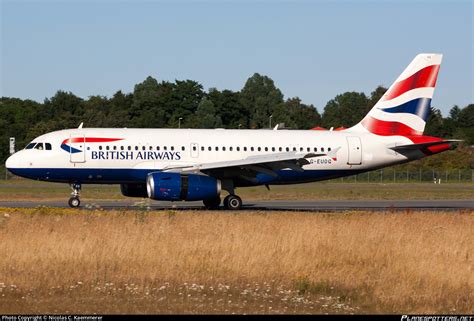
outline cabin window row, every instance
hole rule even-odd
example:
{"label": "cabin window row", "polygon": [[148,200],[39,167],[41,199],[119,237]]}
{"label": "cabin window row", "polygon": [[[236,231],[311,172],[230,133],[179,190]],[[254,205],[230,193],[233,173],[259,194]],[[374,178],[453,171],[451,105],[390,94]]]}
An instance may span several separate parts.
{"label": "cabin window row", "polygon": [[[319,147],[298,147],[300,148],[294,147],[245,147],[247,146],[242,147],[236,146],[235,148],[231,146],[230,147],[222,146],[223,147],[216,146],[214,147],[210,146],[204,147],[206,146],[201,146],[201,151],[241,151],[245,151],[243,152],[249,151],[253,152],[256,151],[260,152],[262,151],[269,152],[267,151],[278,152],[286,152],[295,151],[305,152],[303,151],[310,152],[320,152],[331,151],[331,148],[329,146],[326,150],[324,147],[317,148]],[[197,150],[197,146],[193,146],[193,151]]]}
{"label": "cabin window row", "polygon": [[[232,146],[221,146],[223,147],[215,146],[216,147],[208,146],[207,147],[201,146],[201,151],[224,151],[222,152],[228,151],[230,152],[235,151],[239,152],[242,151],[246,152],[248,151],[253,152],[257,151],[258,152],[264,151],[281,152],[298,151],[303,152],[305,151],[309,153],[312,152],[322,152],[324,153],[326,149],[323,147],[298,147],[256,147],[250,146],[252,147],[243,146],[245,147],[236,146],[235,148]],[[141,150],[145,151],[147,150],[168,151],[168,150],[172,151],[176,150],[174,146],[165,146],[156,146],[155,150],[153,145],[148,147],[142,145],[141,148],[138,146],[105,146],[105,148],[99,145],[99,150],[131,150]],[[185,152],[186,148],[183,146],[181,146],[181,151]],[[193,151],[197,151],[197,146],[192,146]],[[326,151],[331,152],[331,147],[328,147]]]}
{"label": "cabin window row", "polygon": [[[107,151],[112,150],[116,151],[119,150],[123,151],[127,150],[130,151],[134,150],[137,151],[141,150],[144,151],[148,150],[153,151],[151,150],[161,151],[159,150],[168,151],[175,151],[175,147],[173,146],[156,146],[156,148],[153,146],[145,147],[147,146],[140,146],[142,147],[136,146],[106,146],[104,147],[100,145],[98,150],[105,150]],[[185,147],[181,145],[181,151],[185,151]]]}
{"label": "cabin window row", "polygon": [[[246,152],[249,151],[253,152],[256,151],[260,152],[262,151],[269,152],[267,151],[278,152],[288,152],[293,151],[295,152],[299,150],[301,152],[319,152],[332,151],[329,146],[326,150],[324,147],[317,148],[319,147],[298,147],[300,148],[294,147],[249,147],[243,146],[245,147],[236,146],[235,148],[232,146],[225,147],[227,146],[218,147],[220,146],[211,147],[213,146],[201,146],[201,151],[238,151],[242,151]],[[156,146],[155,150],[153,145],[148,147],[144,146],[105,146],[103,149],[103,146],[99,146],[99,150],[122,150],[120,151],[129,150],[127,151],[136,150],[136,151],[140,150],[147,151],[145,150],[168,151],[175,151],[175,146]],[[197,146],[193,146],[192,149],[193,151],[197,151]],[[181,151],[185,151],[187,149],[183,146],[181,146]]]}

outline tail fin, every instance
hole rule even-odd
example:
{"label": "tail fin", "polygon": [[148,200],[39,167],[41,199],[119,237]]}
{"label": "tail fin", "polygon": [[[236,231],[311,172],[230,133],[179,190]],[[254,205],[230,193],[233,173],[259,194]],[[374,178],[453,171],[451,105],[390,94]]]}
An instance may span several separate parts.
{"label": "tail fin", "polygon": [[422,135],[425,127],[426,121],[429,115],[431,99],[432,99],[442,58],[442,54],[418,54],[390,87],[384,95],[370,111],[360,123],[350,129],[354,131],[367,131],[377,135],[388,136],[394,135],[411,136]]}

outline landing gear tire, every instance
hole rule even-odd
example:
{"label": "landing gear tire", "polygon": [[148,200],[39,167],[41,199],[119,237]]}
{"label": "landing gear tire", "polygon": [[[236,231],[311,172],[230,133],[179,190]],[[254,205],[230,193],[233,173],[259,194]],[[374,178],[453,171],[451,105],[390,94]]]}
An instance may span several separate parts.
{"label": "landing gear tire", "polygon": [[81,188],[81,184],[77,183],[72,183],[71,186],[72,191],[71,196],[68,202],[69,206],[73,208],[76,208],[80,206],[80,199],[79,197]]}
{"label": "landing gear tire", "polygon": [[220,197],[218,197],[214,199],[203,200],[204,205],[207,210],[215,210],[219,209],[219,208],[221,201]]}
{"label": "landing gear tire", "polygon": [[235,195],[228,195],[224,200],[224,208],[230,210],[240,210],[242,207],[242,200],[239,196]]}
{"label": "landing gear tire", "polygon": [[75,208],[79,207],[80,205],[80,199],[77,197],[72,197],[70,198],[68,203],[70,207]]}

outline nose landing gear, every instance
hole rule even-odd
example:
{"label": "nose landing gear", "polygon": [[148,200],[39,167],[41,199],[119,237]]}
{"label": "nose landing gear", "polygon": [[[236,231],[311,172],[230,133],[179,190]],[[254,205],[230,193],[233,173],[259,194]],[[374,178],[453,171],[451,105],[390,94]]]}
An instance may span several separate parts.
{"label": "nose landing gear", "polygon": [[79,196],[81,188],[81,184],[75,183],[70,185],[72,190],[71,196],[68,202],[69,206],[73,208],[76,208],[80,206],[80,200]]}

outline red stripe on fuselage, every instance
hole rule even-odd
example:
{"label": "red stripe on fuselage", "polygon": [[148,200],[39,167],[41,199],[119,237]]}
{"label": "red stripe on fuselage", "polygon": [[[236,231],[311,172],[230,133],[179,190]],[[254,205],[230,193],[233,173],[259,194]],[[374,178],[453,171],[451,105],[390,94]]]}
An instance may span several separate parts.
{"label": "red stripe on fuselage", "polygon": [[81,137],[73,137],[75,138],[71,138],[65,139],[62,143],[62,144],[71,143],[78,143],[85,142],[90,143],[107,142],[111,142],[123,140],[124,139],[118,138],[107,138],[87,137],[83,138]]}
{"label": "red stripe on fuselage", "polygon": [[377,135],[386,136],[400,135],[401,136],[409,136],[422,135],[423,133],[412,128],[402,123],[398,122],[385,121],[379,120],[370,116],[366,116],[361,122],[364,127],[370,132]]}
{"label": "red stripe on fuselage", "polygon": [[432,65],[424,68],[415,73],[409,77],[405,79],[395,83],[387,92],[383,97],[383,100],[390,100],[399,96],[410,90],[418,88],[427,87],[435,87],[438,73],[440,65]]}

